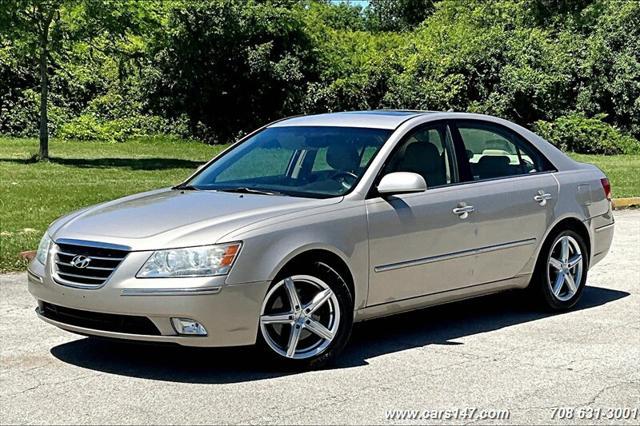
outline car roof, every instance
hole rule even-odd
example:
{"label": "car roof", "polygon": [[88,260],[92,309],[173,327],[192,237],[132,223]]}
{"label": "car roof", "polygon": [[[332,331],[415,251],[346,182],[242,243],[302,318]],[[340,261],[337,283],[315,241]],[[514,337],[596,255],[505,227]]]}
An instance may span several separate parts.
{"label": "car roof", "polygon": [[284,119],[270,125],[269,127],[312,126],[358,127],[369,128],[386,129],[393,130],[409,119],[422,115],[434,113],[429,111],[401,110],[373,110],[369,111],[357,111],[317,114],[317,115],[298,116]]}

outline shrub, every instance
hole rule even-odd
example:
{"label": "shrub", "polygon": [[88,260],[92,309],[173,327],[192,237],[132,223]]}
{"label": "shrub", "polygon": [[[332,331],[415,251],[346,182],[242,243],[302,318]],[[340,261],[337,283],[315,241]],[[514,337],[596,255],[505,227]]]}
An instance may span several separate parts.
{"label": "shrub", "polygon": [[553,31],[529,26],[528,12],[523,2],[441,1],[436,8],[436,12],[411,34],[406,37],[408,43],[400,53],[404,68],[392,82],[387,98],[394,104],[407,108],[466,111],[493,114],[527,126],[538,120],[549,120],[567,113],[572,108],[574,84],[573,75],[576,64],[575,52],[578,48],[575,38]]}
{"label": "shrub", "polygon": [[128,117],[106,119],[91,113],[84,113],[79,116],[61,125],[56,135],[62,139],[107,141],[114,142],[121,142],[133,137],[153,135],[173,135],[188,138],[190,134],[187,121],[183,116],[175,120],[169,120],[160,116],[134,114]]}
{"label": "shrub", "polygon": [[600,13],[597,24],[593,32],[585,41],[585,57],[579,69],[581,83],[576,98],[577,102],[576,109],[589,114],[604,112],[608,114],[608,120],[635,137],[640,139],[640,2],[635,1],[621,2],[604,2],[606,9]]}
{"label": "shrub", "polygon": [[584,154],[602,154],[606,155],[640,153],[640,142],[611,125],[602,121],[605,117],[604,113],[588,119],[584,114],[571,114],[559,118],[552,122],[539,120],[535,123],[534,129],[538,134],[564,151],[571,151]]}
{"label": "shrub", "polygon": [[299,112],[307,81],[312,79],[314,63],[311,46],[300,16],[302,8],[281,6],[279,2],[226,2],[209,0],[205,2],[185,2],[171,10],[167,31],[150,48],[154,71],[145,75],[147,89],[149,93],[148,104],[152,111],[163,116],[174,117],[185,114],[189,117],[191,130],[194,135],[214,141],[226,142],[239,132],[252,129],[277,118]]}
{"label": "shrub", "polygon": [[28,136],[34,136],[38,134],[39,125],[38,106],[38,95],[36,91],[32,89],[27,89],[14,99],[8,99],[3,102],[0,111],[0,133],[23,137]]}
{"label": "shrub", "polygon": [[61,126],[57,135],[64,139],[87,140],[116,141],[124,139],[125,133],[122,128],[112,125],[108,125],[109,121],[102,121],[92,114],[83,114],[65,123]]}

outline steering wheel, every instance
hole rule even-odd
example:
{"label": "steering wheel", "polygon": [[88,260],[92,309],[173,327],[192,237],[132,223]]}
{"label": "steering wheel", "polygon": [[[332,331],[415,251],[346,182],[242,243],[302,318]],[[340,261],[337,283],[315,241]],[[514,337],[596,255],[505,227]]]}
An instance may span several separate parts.
{"label": "steering wheel", "polygon": [[[358,178],[356,174],[346,171],[338,171],[330,176],[331,179],[341,183],[341,185],[347,189],[349,189]],[[353,181],[349,182],[347,181],[348,179]]]}

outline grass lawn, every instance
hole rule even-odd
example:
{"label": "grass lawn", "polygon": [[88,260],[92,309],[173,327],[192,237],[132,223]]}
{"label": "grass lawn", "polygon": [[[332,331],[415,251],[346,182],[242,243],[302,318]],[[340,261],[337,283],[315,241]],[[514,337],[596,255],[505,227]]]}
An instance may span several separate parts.
{"label": "grass lawn", "polygon": [[608,177],[612,186],[612,193],[614,198],[640,197],[640,155],[616,155],[610,156],[596,155],[572,154],[569,155],[574,159],[581,162],[594,164],[602,170]]}
{"label": "grass lawn", "polygon": [[75,142],[50,141],[51,162],[45,163],[32,163],[28,160],[38,149],[37,139],[0,138],[0,272],[23,270],[27,264],[18,257],[21,251],[35,249],[43,233],[51,222],[60,216],[88,205],[151,189],[169,186],[180,182],[189,175],[202,163],[209,159],[223,148],[219,146],[209,146],[202,143],[163,138],[152,138],[129,141],[125,143]]}
{"label": "grass lawn", "polygon": [[[125,143],[69,142],[54,140],[50,143],[51,162],[45,163],[32,163],[29,159],[37,150],[37,139],[0,138],[0,272],[23,270],[27,264],[17,257],[21,251],[35,249],[42,234],[51,222],[59,216],[88,205],[151,189],[165,187],[178,183],[186,177],[199,165],[220,151],[222,147],[214,147],[195,142],[164,138],[149,138],[129,141]],[[614,197],[640,196],[640,155],[630,156],[599,156],[573,155],[577,160],[596,164],[611,178]]]}

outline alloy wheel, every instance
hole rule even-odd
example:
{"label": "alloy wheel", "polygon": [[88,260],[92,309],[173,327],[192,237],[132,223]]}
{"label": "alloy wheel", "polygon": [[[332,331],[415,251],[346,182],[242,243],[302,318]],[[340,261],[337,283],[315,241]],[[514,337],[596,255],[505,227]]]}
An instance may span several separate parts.
{"label": "alloy wheel", "polygon": [[556,241],[550,252],[547,269],[548,280],[548,284],[552,293],[556,299],[563,302],[571,299],[578,291],[582,278],[584,261],[582,252],[578,241],[570,235],[564,235]]}
{"label": "alloy wheel", "polygon": [[281,280],[273,286],[266,296],[261,310],[260,325],[262,336],[270,348],[283,357],[294,359],[305,359],[318,355],[327,349],[336,336],[340,322],[340,308],[337,297],[328,284],[318,278],[307,275],[294,275]]}

